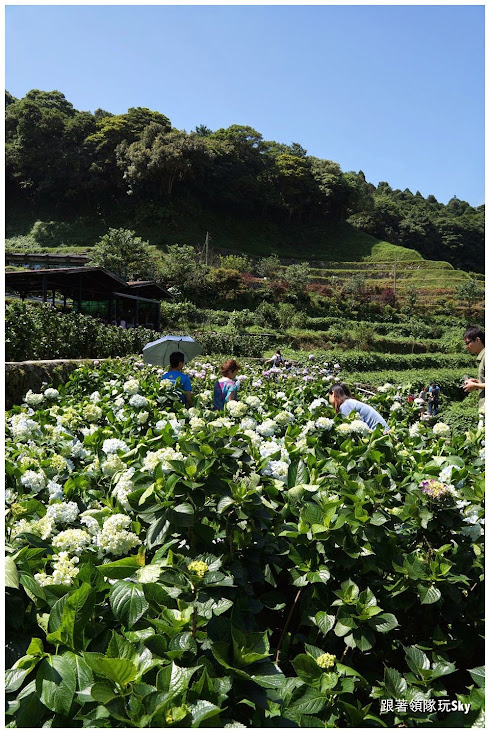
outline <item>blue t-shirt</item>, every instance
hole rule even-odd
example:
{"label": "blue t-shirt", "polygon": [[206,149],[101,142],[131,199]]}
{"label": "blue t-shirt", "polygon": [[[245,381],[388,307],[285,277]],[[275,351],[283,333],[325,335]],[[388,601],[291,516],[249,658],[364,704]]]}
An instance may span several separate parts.
{"label": "blue t-shirt", "polygon": [[[166,379],[167,380],[171,381],[171,383],[175,385],[177,380],[181,380],[177,386],[182,392],[192,391],[191,382],[189,376],[177,370],[170,370],[162,376],[162,380]],[[186,395],[183,393],[181,397],[183,403],[186,404]]]}
{"label": "blue t-shirt", "polygon": [[364,403],[352,398],[349,398],[340,405],[339,411],[346,416],[353,410],[359,413],[362,420],[367,424],[370,429],[374,429],[378,423],[388,429],[388,425],[381,415],[372,407]]}
{"label": "blue t-shirt", "polygon": [[225,404],[229,399],[231,394],[234,392],[235,396],[238,389],[238,383],[228,378],[223,381],[219,380],[215,383],[214,390],[214,407],[219,410],[223,409]]}

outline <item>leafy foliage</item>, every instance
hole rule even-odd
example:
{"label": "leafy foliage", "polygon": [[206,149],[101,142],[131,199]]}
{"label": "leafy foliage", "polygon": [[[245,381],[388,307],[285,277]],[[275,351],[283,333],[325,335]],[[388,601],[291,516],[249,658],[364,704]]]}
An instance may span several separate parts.
{"label": "leafy foliage", "polygon": [[[370,401],[389,421],[390,432],[366,431],[357,419],[336,417],[324,396],[334,377],[322,362],[311,368],[260,370],[245,364],[238,399],[222,414],[209,410],[217,364],[197,360],[191,373],[197,406],[187,411],[170,385],[160,384],[158,370],[130,359],[117,359],[77,370],[59,391],[45,390],[8,413],[6,440],[7,619],[9,646],[6,695],[8,727],[383,727],[471,726],[479,721],[483,704],[482,603],[483,430],[467,432],[423,424],[402,387],[383,386]],[[415,701],[454,699],[469,706],[467,714],[422,709]],[[380,703],[389,697],[405,704],[383,713]]]}

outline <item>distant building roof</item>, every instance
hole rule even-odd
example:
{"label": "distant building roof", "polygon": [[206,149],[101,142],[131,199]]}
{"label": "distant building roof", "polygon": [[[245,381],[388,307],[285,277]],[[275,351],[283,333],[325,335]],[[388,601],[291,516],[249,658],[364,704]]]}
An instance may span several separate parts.
{"label": "distant building roof", "polygon": [[42,292],[46,290],[54,290],[71,296],[74,292],[78,296],[83,290],[83,299],[89,299],[95,296],[106,299],[109,293],[117,292],[128,295],[158,300],[169,299],[173,297],[167,290],[153,281],[132,281],[130,284],[105,268],[94,266],[87,266],[83,267],[70,267],[50,269],[26,270],[5,273],[5,282],[6,288],[10,288],[22,294]]}

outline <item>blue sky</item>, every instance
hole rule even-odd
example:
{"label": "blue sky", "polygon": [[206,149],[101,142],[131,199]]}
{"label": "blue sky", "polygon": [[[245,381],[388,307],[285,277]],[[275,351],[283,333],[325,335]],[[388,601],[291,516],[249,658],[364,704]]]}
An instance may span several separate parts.
{"label": "blue sky", "polygon": [[337,161],[343,170],[363,170],[369,182],[388,181],[393,188],[419,190],[425,196],[432,194],[444,204],[454,195],[476,206],[484,203],[484,6],[314,5],[11,5],[6,7],[6,88],[18,98],[31,89],[60,90],[78,110],[104,109],[114,113],[125,113],[129,107],[144,106],[165,113],[175,127],[189,131],[202,123],[214,130],[234,123],[251,125],[267,139],[285,143],[298,142],[312,155]]}

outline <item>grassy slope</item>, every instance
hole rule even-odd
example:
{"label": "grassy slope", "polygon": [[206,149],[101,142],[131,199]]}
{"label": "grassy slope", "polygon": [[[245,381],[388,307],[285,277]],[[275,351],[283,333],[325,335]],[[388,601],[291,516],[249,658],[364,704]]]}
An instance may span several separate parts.
{"label": "grassy slope", "polygon": [[[97,216],[56,219],[52,211],[27,212],[24,208],[11,206],[7,213],[5,249],[12,251],[40,251],[77,252],[86,251],[110,227],[124,227],[134,229],[139,236],[158,246],[179,243],[202,247],[208,231],[212,250],[242,253],[257,259],[276,252],[285,262],[308,261],[313,265],[311,282],[328,284],[331,277],[336,275],[341,282],[361,270],[368,286],[391,287],[393,266],[396,259],[400,292],[409,286],[415,286],[422,294],[435,288],[453,293],[455,287],[469,277],[467,273],[453,268],[448,262],[424,260],[416,250],[398,246],[378,239],[359,231],[347,224],[301,224],[286,221],[265,222],[258,217],[241,218],[194,209],[186,213],[184,208],[169,215],[151,206],[137,210],[120,207],[103,217]],[[62,244],[56,247],[40,247],[29,234],[37,219],[44,221],[57,221],[63,225]]]}

